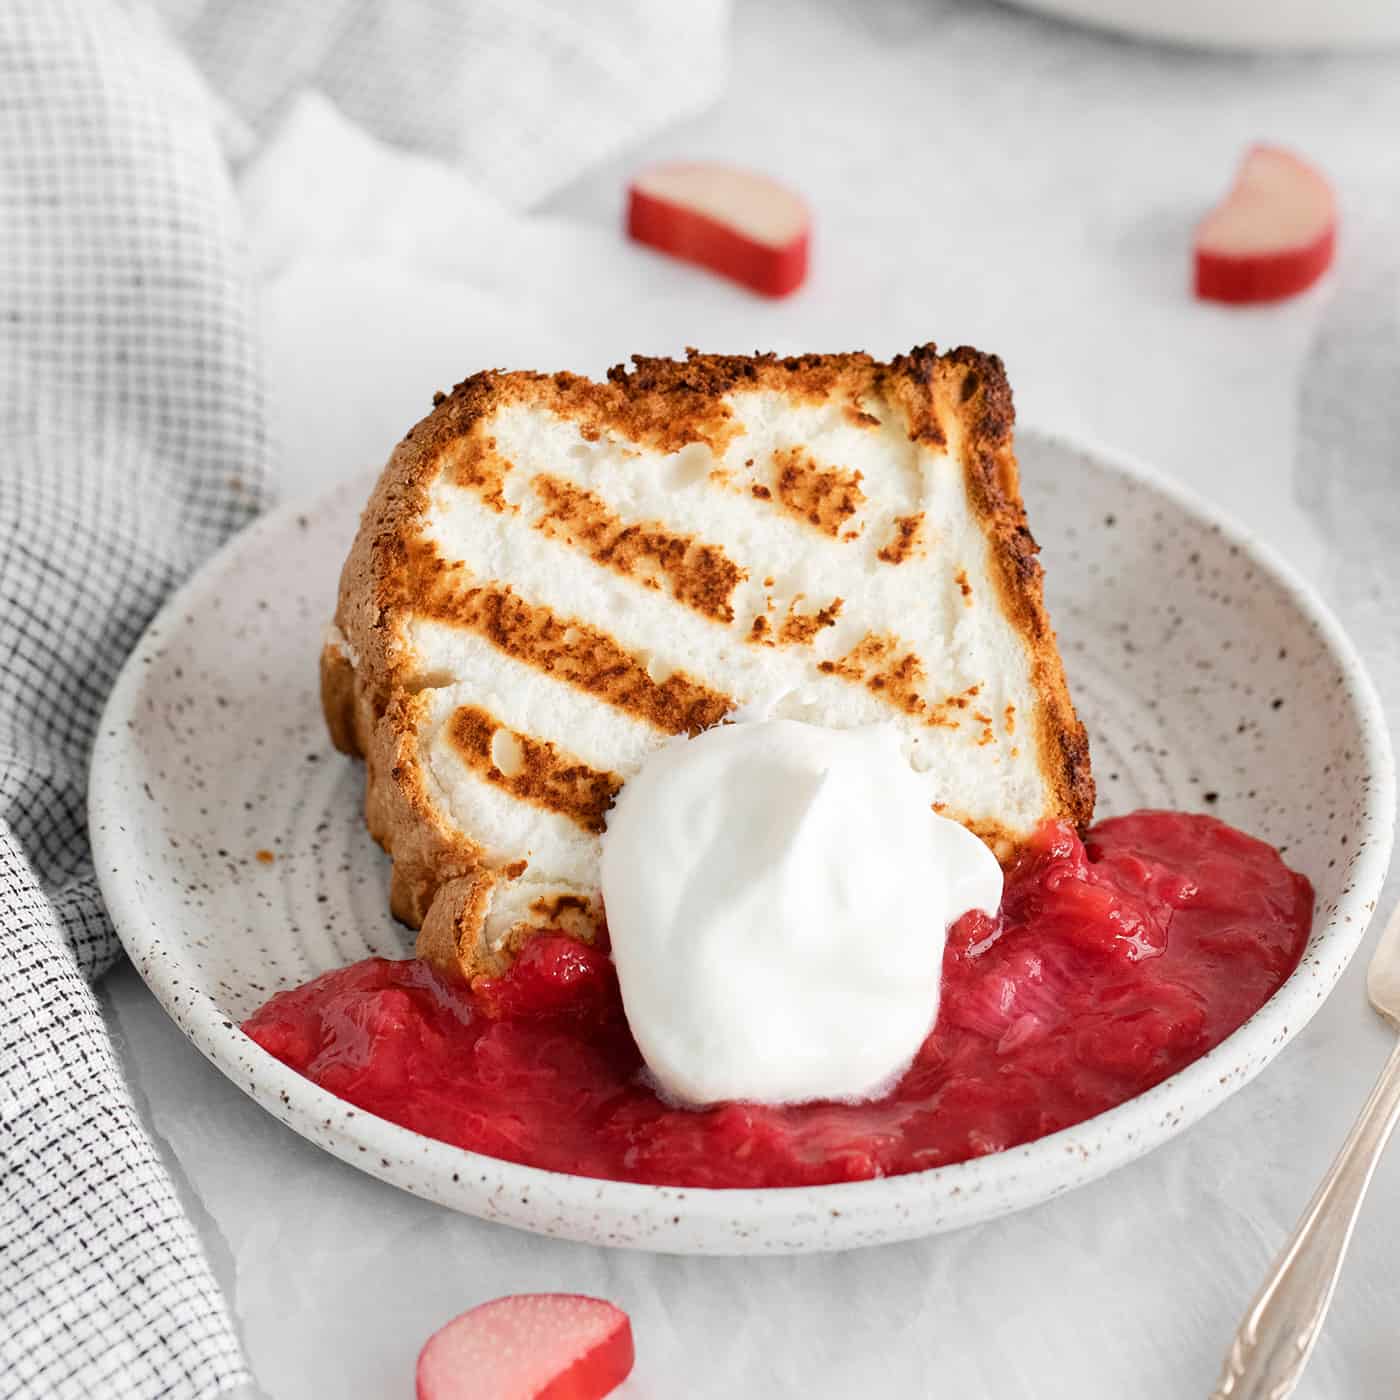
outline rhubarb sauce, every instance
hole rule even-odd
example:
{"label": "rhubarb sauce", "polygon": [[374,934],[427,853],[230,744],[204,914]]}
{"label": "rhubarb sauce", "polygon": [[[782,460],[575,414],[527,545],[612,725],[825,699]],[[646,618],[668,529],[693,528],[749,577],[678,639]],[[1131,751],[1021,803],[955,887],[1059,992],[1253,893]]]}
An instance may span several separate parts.
{"label": "rhubarb sauce", "polygon": [[348,1103],[426,1135],[501,1159],[583,1176],[701,1187],[782,1187],[855,1180],[923,1170],[1023,1144],[1094,1116],[1143,1092],[1212,1049],[1266,1002],[1298,964],[1312,923],[1313,889],[1273,848],[1208,816],[1147,810],[1095,825],[1082,841],[1067,825],[1046,824],[1008,872],[1000,917],[968,913],[949,930],[938,1019],[909,1069],[885,1096],[860,1103],[817,1102],[783,1107],[734,1102],[696,1110],[668,1105],[652,1089],[626,1021],[608,952],[549,931],[533,938],[504,976],[453,984],[417,961],[366,960],[278,994],[244,1023],[246,1033],[277,1058]]}

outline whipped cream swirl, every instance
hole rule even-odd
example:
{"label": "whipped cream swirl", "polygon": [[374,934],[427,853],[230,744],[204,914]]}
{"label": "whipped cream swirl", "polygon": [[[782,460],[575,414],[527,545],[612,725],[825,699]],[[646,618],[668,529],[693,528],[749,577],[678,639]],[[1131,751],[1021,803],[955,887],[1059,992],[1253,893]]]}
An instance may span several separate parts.
{"label": "whipped cream swirl", "polygon": [[998,861],[976,836],[930,810],[927,790],[901,753],[896,729],[886,726],[839,730],[780,718],[723,725],[659,748],[621,791],[602,842],[601,886],[626,1015],[643,1056],[663,1093],[693,1105],[734,1099],[776,1104],[824,1099],[860,1099],[879,1094],[908,1066],[936,1020],[946,929],[969,908],[997,912],[1004,882]]}

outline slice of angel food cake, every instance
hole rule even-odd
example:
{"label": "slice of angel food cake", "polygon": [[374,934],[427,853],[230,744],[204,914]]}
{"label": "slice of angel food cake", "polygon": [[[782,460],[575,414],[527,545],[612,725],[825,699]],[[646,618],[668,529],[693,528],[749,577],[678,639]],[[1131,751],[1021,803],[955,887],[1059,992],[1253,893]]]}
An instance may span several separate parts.
{"label": "slice of angel food cake", "polygon": [[418,954],[442,970],[469,977],[502,970],[535,929],[554,928],[590,942],[600,929],[599,845],[610,806],[650,754],[676,735],[695,735],[749,708],[836,728],[890,724],[932,808],[972,830],[1005,863],[1045,820],[1088,824],[1094,797],[1087,742],[1068,695],[1019,489],[1010,388],[1000,360],[964,347],[942,355],[926,345],[883,364],[864,354],[638,359],[598,383],[568,373],[486,372],[460,383],[397,447],[368,506],[342,578],[334,627],[321,659],[324,710],[336,746],[366,759],[368,827],[393,858],[392,912],[420,932]]}

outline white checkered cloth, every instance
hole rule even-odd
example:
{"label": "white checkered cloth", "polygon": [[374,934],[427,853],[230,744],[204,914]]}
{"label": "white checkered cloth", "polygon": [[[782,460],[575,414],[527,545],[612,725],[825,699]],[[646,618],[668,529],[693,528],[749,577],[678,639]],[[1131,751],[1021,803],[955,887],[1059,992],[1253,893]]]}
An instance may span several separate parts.
{"label": "white checkered cloth", "polygon": [[[141,1128],[89,984],[120,955],[94,876],[85,827],[86,768],[102,705],[121,663],[169,590],[262,505],[270,466],[237,207],[217,135],[235,125],[147,11],[121,0],[5,0],[0,6],[0,1153],[0,1397],[207,1397],[249,1382],[230,1318],[160,1157]],[[674,7],[619,0],[579,25],[567,0],[483,3],[255,0],[226,6],[164,0],[167,17],[228,103],[256,131],[301,84],[319,86],[391,137],[455,156],[500,198],[522,201],[558,187],[623,140],[714,95],[728,0]]]}
{"label": "white checkered cloth", "polygon": [[6,1396],[212,1396],[247,1379],[235,1336],[196,1239],[121,1079],[96,1001],[88,985],[120,952],[104,913],[88,849],[84,809],[87,760],[103,701],[122,661],[168,590],[256,509],[267,462],[234,199],[201,86],[149,23],[117,7],[84,0],[11,0],[0,8],[0,1053],[3,1189],[0,1211],[0,1392]]}

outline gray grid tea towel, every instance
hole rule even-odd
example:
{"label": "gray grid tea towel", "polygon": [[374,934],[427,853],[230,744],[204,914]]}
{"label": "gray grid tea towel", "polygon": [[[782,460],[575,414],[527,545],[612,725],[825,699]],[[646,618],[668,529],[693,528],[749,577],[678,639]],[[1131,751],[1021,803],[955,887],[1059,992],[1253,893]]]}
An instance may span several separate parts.
{"label": "gray grid tea towel", "polygon": [[248,1379],[224,1304],[159,1157],[137,1119],[88,983],[119,953],[102,905],[88,849],[84,811],[87,758],[104,699],[124,658],[168,590],[258,507],[266,456],[235,202],[201,82],[141,13],[97,0],[10,0],[0,8],[0,1136],[0,1396],[214,1396]]}
{"label": "gray grid tea towel", "polygon": [[119,956],[92,866],[85,826],[86,768],[102,706],[120,665],[168,591],[262,505],[269,459],[237,205],[216,132],[244,149],[300,88],[316,86],[383,135],[451,158],[499,197],[526,202],[560,186],[623,142],[710,99],[719,88],[728,0],[655,7],[650,0],[615,0],[580,19],[570,0],[394,0],[310,0],[304,5],[157,0],[194,62],[189,63],[140,0],[6,0],[0,7],[0,1397],[204,1397],[227,1393],[249,1379],[227,1311],[161,1160],[139,1123],[88,984]]}

